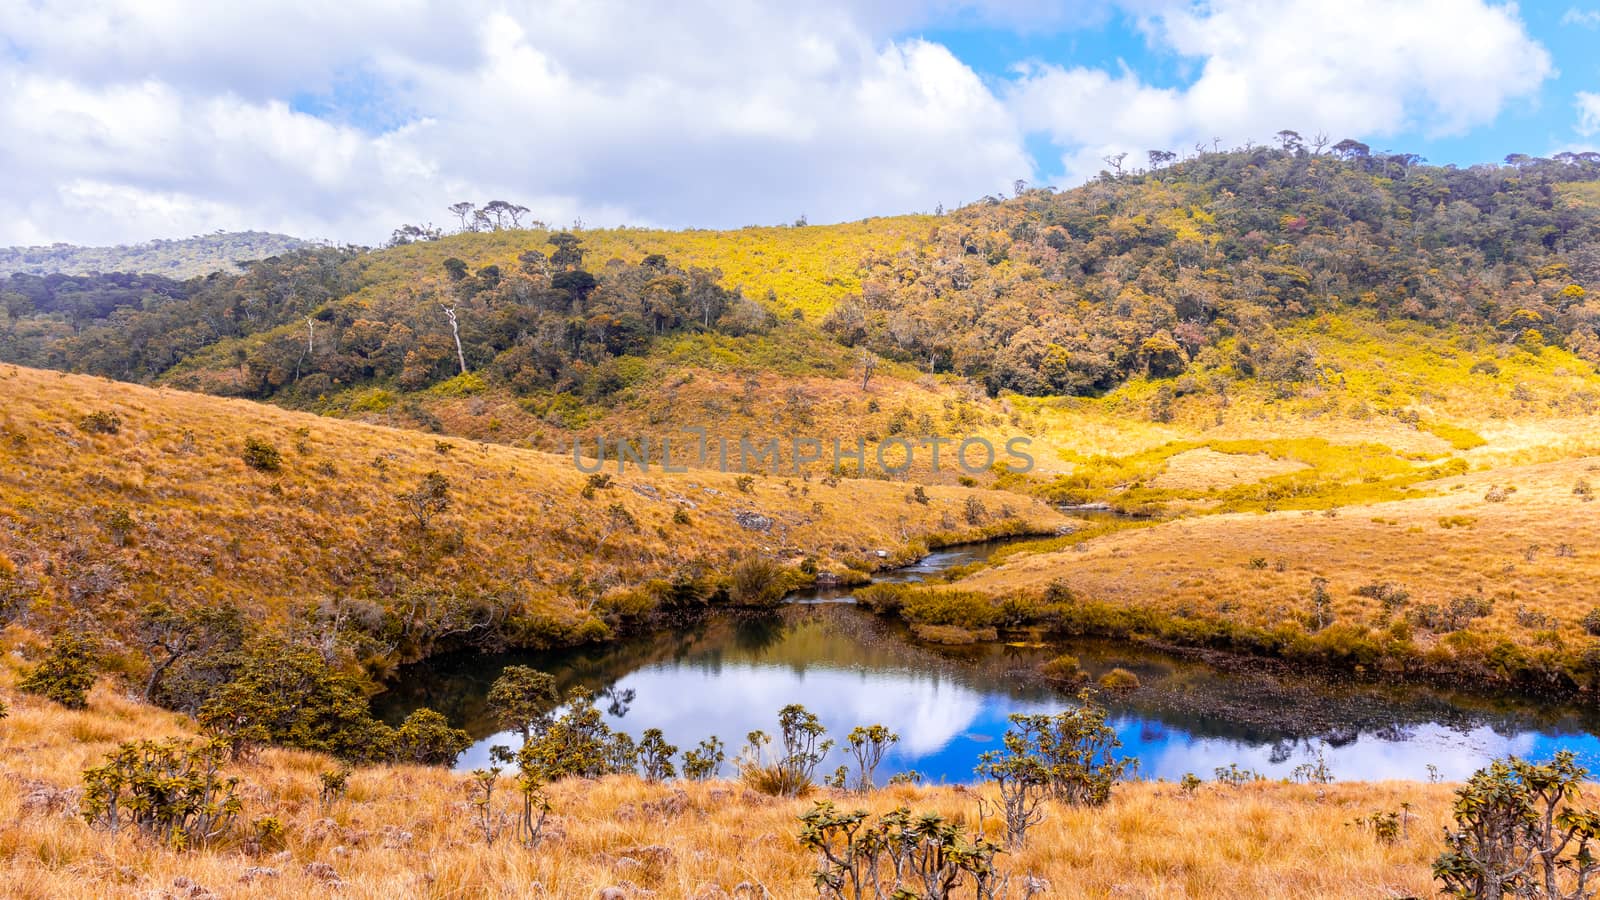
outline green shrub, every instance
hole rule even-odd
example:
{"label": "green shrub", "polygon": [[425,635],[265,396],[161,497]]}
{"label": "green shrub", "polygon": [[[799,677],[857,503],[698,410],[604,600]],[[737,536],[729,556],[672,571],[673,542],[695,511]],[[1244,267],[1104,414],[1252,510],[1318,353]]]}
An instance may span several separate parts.
{"label": "green shrub", "polygon": [[1584,885],[1600,873],[1600,862],[1592,846],[1600,831],[1600,815],[1584,804],[1581,792],[1588,770],[1576,764],[1572,751],[1557,751],[1549,764],[1536,765],[1514,757],[1496,761],[1475,773],[1458,792],[1454,809],[1455,829],[1445,829],[1446,850],[1435,860],[1432,872],[1446,894],[1462,898],[1513,897],[1588,897]]}
{"label": "green shrub", "polygon": [[729,600],[735,604],[743,606],[770,607],[779,604],[789,588],[787,577],[782,567],[776,562],[761,556],[753,554],[745,557],[735,565],[727,580],[727,592]]}
{"label": "green shrub", "polygon": [[824,739],[826,731],[817,717],[799,704],[791,704],[780,710],[779,719],[781,752],[773,758],[768,758],[767,749],[772,743],[772,737],[760,729],[747,734],[748,743],[738,762],[741,779],[746,785],[761,793],[777,796],[794,797],[801,796],[812,789],[816,769],[833,745],[833,741]]}
{"label": "green shrub", "polygon": [[248,466],[258,471],[267,472],[276,472],[281,469],[282,461],[281,453],[271,443],[256,437],[246,437],[241,457]]}
{"label": "green shrub", "polygon": [[53,638],[44,657],[24,674],[17,684],[18,690],[44,697],[70,709],[87,709],[87,693],[94,686],[98,665],[98,646],[91,640],[62,631]]}
{"label": "green shrub", "polygon": [[917,588],[908,592],[902,604],[903,615],[909,622],[936,625],[952,625],[970,629],[994,627],[1000,623],[1000,610],[990,597],[979,592],[922,588]]}
{"label": "green shrub", "polygon": [[[1005,896],[1006,880],[999,876],[993,863],[1001,848],[981,836],[969,836],[963,823],[947,821],[936,813],[915,814],[903,807],[881,816],[875,824],[866,825],[867,811],[839,812],[831,802],[823,801],[801,817],[800,845],[817,854],[818,866],[812,877],[820,898],[856,898],[860,900],[888,900],[905,896],[952,897],[958,896],[991,897]],[[931,886],[928,894],[911,894],[903,888],[908,884]],[[970,884],[971,894],[957,892]],[[895,873],[893,878],[884,879],[883,873]]]}
{"label": "green shrub", "polygon": [[725,759],[723,745],[719,738],[713,736],[701,741],[695,749],[685,751],[683,755],[683,777],[693,780],[705,780],[716,777],[720,770],[720,766]]}
{"label": "green shrub", "polygon": [[118,434],[122,423],[119,415],[112,411],[96,411],[85,415],[79,422],[78,426],[82,431],[92,434]]}
{"label": "green shrub", "polygon": [[234,753],[248,755],[258,746],[269,743],[329,753],[351,760],[374,762],[389,759],[393,730],[371,716],[364,684],[356,678],[332,669],[317,650],[269,638],[258,642],[245,652],[235,677],[212,694],[199,709],[198,718],[203,727],[228,742]]}
{"label": "green shrub", "polygon": [[1101,676],[1098,683],[1103,689],[1119,691],[1129,691],[1137,689],[1141,686],[1140,680],[1136,674],[1126,669],[1120,668],[1115,668]]}
{"label": "green shrub", "polygon": [[501,727],[518,732],[525,744],[548,727],[552,710],[559,704],[559,694],[554,677],[527,666],[513,665],[505,668],[492,684],[486,698],[487,709]]}
{"label": "green shrub", "polygon": [[451,727],[443,715],[431,709],[421,708],[412,712],[393,733],[390,756],[395,762],[449,766],[471,745],[471,739],[465,731]]}
{"label": "green shrub", "polygon": [[179,850],[205,846],[226,835],[242,805],[235,795],[238,778],[221,778],[220,769],[227,752],[223,743],[211,742],[192,747],[174,741],[156,742],[124,743],[107,756],[103,765],[84,770],[83,816],[90,825],[115,832],[131,826],[142,835]]}
{"label": "green shrub", "polygon": [[1040,671],[1043,676],[1053,681],[1069,684],[1079,684],[1087,681],[1089,677],[1087,673],[1083,671],[1077,658],[1069,654],[1063,654],[1041,665]]}

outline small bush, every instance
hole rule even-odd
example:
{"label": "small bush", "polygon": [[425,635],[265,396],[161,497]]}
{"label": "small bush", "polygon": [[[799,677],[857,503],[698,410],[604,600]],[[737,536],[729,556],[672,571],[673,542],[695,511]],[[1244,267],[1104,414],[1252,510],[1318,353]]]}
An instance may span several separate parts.
{"label": "small bush", "polygon": [[1071,684],[1080,684],[1089,680],[1089,675],[1081,669],[1079,660],[1074,656],[1067,654],[1063,654],[1041,665],[1040,671],[1043,676],[1053,681]]}
{"label": "small bush", "polygon": [[214,741],[191,748],[173,741],[126,743],[107,756],[103,765],[84,770],[83,818],[91,825],[115,832],[132,825],[140,834],[179,850],[204,846],[226,835],[242,805],[235,795],[238,778],[221,778],[220,767],[228,752],[223,744]]}
{"label": "small bush", "polygon": [[728,579],[727,593],[730,601],[740,606],[770,607],[779,604],[788,589],[788,580],[781,565],[760,555],[749,555],[736,564]]}
{"label": "small bush", "polygon": [[1589,635],[1600,636],[1600,607],[1594,607],[1582,619],[1582,626]]}
{"label": "small bush", "polygon": [[799,704],[791,704],[780,710],[779,717],[781,753],[769,760],[766,749],[772,745],[772,737],[759,729],[746,735],[748,743],[738,762],[741,780],[755,791],[775,796],[795,797],[804,795],[812,789],[816,768],[834,745],[834,741],[823,739],[826,731],[817,717]]}
{"label": "small bush", "polygon": [[396,762],[430,765],[450,766],[471,744],[471,738],[464,730],[452,728],[443,715],[431,709],[421,708],[411,713],[394,733],[391,755]]}
{"label": "small bush", "polygon": [[1099,685],[1107,690],[1124,691],[1135,690],[1141,686],[1140,680],[1136,674],[1123,668],[1114,668],[1099,679]]}
{"label": "small bush", "polygon": [[87,709],[87,693],[95,683],[98,664],[98,647],[88,639],[63,632],[53,638],[44,657],[24,675],[17,685],[18,690],[44,697],[70,709]]}
{"label": "small bush", "polygon": [[78,423],[79,429],[89,434],[107,434],[114,435],[120,432],[121,424],[120,416],[112,411],[97,411],[85,415]]}
{"label": "small bush", "polygon": [[241,457],[249,467],[261,472],[276,472],[281,469],[282,461],[281,453],[271,443],[256,437],[246,437]]}

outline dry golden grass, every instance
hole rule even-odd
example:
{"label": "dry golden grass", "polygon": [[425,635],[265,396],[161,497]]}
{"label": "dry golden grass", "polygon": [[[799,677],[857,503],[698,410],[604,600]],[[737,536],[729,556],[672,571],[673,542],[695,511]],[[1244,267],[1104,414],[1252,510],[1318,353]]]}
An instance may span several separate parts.
{"label": "dry golden grass", "polygon": [[1151,487],[1199,490],[1211,490],[1245,484],[1307,468],[1305,464],[1290,460],[1276,460],[1265,454],[1240,454],[1220,453],[1209,448],[1202,448],[1177,454],[1169,458],[1162,473],[1150,481]]}
{"label": "dry golden grass", "polygon": [[[1479,594],[1494,601],[1493,613],[1472,623],[1472,631],[1492,641],[1505,637],[1522,646],[1577,646],[1588,642],[1579,621],[1600,602],[1594,588],[1600,569],[1600,510],[1573,491],[1578,482],[1600,478],[1600,457],[1472,473],[1417,485],[1417,498],[1319,512],[1293,511],[1230,514],[1178,519],[1155,526],[1112,533],[1078,548],[1033,555],[1015,555],[960,582],[961,587],[997,593],[1037,590],[1060,578],[1080,597],[1172,613],[1211,615],[1248,625],[1271,627],[1306,616],[1314,577],[1326,578],[1336,621],[1376,626],[1384,619],[1380,601],[1354,593],[1361,586],[1388,581],[1410,592],[1410,604],[1447,603],[1458,596]],[[1414,638],[1424,651],[1440,639],[1419,629]],[[1519,611],[1553,617],[1553,624],[1518,615]],[[1487,501],[1491,489],[1508,492],[1502,502]]]}
{"label": "dry golden grass", "polygon": [[[200,597],[270,611],[325,597],[363,597],[385,602],[409,589],[506,598],[536,626],[556,632],[585,622],[598,599],[695,559],[726,568],[732,556],[759,553],[793,564],[813,555],[824,568],[896,562],[930,534],[977,535],[962,515],[967,496],[977,496],[997,514],[1008,505],[1038,529],[1061,521],[1049,508],[1016,496],[947,486],[929,488],[930,503],[912,502],[907,484],[847,479],[831,486],[818,480],[759,475],[742,491],[735,475],[706,471],[614,475],[612,486],[582,497],[586,478],[569,457],[323,418],[259,404],[7,366],[0,371],[0,518],[0,572],[39,596],[36,611],[112,609],[174,597]],[[422,535],[397,497],[435,469],[449,478],[453,505]],[[283,453],[282,471],[271,473],[248,468],[240,453],[249,436],[265,439]],[[77,423],[92,412],[115,412],[123,423],[117,434],[88,434]],[[749,530],[734,519],[744,511],[771,518],[770,530]],[[111,518],[121,510],[135,523],[119,547]],[[637,525],[615,527],[614,507],[626,511]],[[688,524],[672,519],[682,509]]]}
{"label": "dry golden grass", "polygon": [[[81,771],[123,740],[186,734],[184,719],[123,698],[104,680],[80,713],[14,694],[10,666],[0,666],[0,680],[14,713],[0,724],[0,895],[9,898],[188,897],[589,897],[608,887],[623,887],[625,897],[702,898],[733,896],[809,897],[812,860],[796,841],[797,817],[813,801],[769,799],[730,782],[649,784],[633,777],[561,782],[552,787],[551,837],[532,852],[507,839],[486,847],[474,825],[468,778],[441,769],[376,767],[356,771],[346,796],[325,813],[318,802],[317,774],[335,763],[317,754],[272,750],[229,770],[241,778],[242,824],[270,814],[287,826],[286,849],[252,855],[236,844],[183,853],[91,829],[75,813]],[[1170,783],[1134,783],[1117,788],[1108,807],[1096,810],[1052,809],[1021,852],[1000,857],[1005,870],[1048,878],[1052,897],[1400,897],[1432,894],[1428,865],[1438,852],[1452,786],[1387,782],[1307,786],[1261,783],[1235,788],[1207,783],[1190,798]],[[974,821],[975,789],[894,787],[863,798],[825,793],[843,807],[885,812],[900,804]],[[1405,839],[1386,846],[1352,821],[1375,811],[1398,811],[1403,802],[1413,806]]]}

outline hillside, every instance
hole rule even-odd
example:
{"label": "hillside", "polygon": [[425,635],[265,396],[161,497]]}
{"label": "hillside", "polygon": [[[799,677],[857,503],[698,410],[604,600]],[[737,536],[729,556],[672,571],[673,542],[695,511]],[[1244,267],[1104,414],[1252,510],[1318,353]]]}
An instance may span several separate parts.
{"label": "hillside", "polygon": [[247,231],[218,233],[173,240],[156,240],[139,244],[108,247],[88,247],[60,243],[42,246],[0,248],[0,275],[16,274],[37,275],[88,275],[100,273],[152,274],[180,280],[203,276],[217,271],[236,272],[236,263],[261,259],[290,252],[308,245],[304,240],[266,232]]}
{"label": "hillside", "polygon": [[[1599,342],[1600,223],[1595,164],[1575,157],[1458,169],[1351,150],[1339,156],[1256,149],[1204,154],[1167,167],[1058,192],[1038,188],[938,215],[732,231],[520,230],[469,232],[366,252],[318,247],[256,264],[243,274],[168,285],[103,282],[51,286],[14,283],[0,335],[0,359],[242,397],[379,423],[567,453],[574,441],[702,426],[727,437],[802,431],[873,442],[898,434],[1032,435],[1044,448],[1040,482],[1108,455],[1126,470],[1141,452],[1182,453],[1188,442],[1301,433],[1363,435],[1387,447],[1447,456],[1500,419],[1586,416],[1600,403]],[[1120,490],[1136,479],[1092,473],[1050,488],[1065,499],[1143,502]]]}
{"label": "hillside", "polygon": [[[1015,496],[953,487],[928,488],[928,503],[913,502],[906,486],[879,481],[738,476],[712,472],[640,475],[635,469],[596,484],[567,457],[322,418],[251,403],[7,366],[0,370],[0,535],[0,591],[5,619],[47,630],[63,624],[93,622],[92,631],[116,641],[118,626],[147,603],[235,605],[265,624],[311,623],[338,632],[376,666],[454,646],[547,645],[599,639],[666,606],[727,602],[724,586],[738,559],[771,560],[769,579],[803,581],[802,568],[854,577],[936,543],[1016,530],[1051,530],[1063,521],[1053,511]],[[431,472],[443,477],[440,508],[425,509],[416,499]],[[967,514],[969,497],[984,507],[981,521]]]}

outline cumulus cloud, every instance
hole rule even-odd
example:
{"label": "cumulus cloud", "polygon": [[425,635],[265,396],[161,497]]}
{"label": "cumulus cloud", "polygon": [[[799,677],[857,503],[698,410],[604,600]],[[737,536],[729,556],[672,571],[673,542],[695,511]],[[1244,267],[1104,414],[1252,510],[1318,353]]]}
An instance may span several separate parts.
{"label": "cumulus cloud", "polygon": [[1578,109],[1579,116],[1576,128],[1579,134],[1587,137],[1600,133],[1600,93],[1581,91],[1576,94],[1576,105]]}
{"label": "cumulus cloud", "polygon": [[1181,89],[1148,85],[1137,74],[1043,64],[1023,67],[1009,97],[1026,129],[1046,134],[1065,151],[1064,164],[1070,176],[1082,177],[1100,169],[1103,155],[1152,149],[1185,150],[1220,137],[1226,145],[1288,129],[1344,137],[1384,137],[1415,129],[1431,136],[1454,135],[1493,120],[1509,102],[1531,96],[1554,69],[1548,52],[1528,35],[1514,8],[1472,0],[1420,0],[1404,4],[1367,0],[1331,4],[1315,0],[1215,0],[1209,3],[1171,6],[1141,16],[1141,28],[1153,46],[1199,64],[1198,76]]}
{"label": "cumulus cloud", "polygon": [[[1550,72],[1549,56],[1527,37],[1513,10],[1476,0],[1428,0],[1402,5],[1364,0],[1332,10],[1316,3],[1221,0],[1194,6],[1172,0],[890,0],[883,2],[626,4],[612,0],[427,0],[202,4],[189,0],[0,0],[0,161],[10,177],[0,197],[0,243],[133,240],[222,228],[266,228],[314,237],[375,242],[400,221],[441,221],[453,200],[513,199],[555,223],[733,226],[787,220],[838,221],[964,202],[1036,173],[1026,137],[1043,132],[1060,147],[1073,178],[1091,175],[1105,151],[1180,147],[1216,135],[1233,141],[1290,126],[1366,137],[1412,127],[1450,134],[1492,119],[1508,102],[1528,95]],[[1131,72],[1031,63],[1002,78],[980,76],[945,45],[914,36],[921,28],[955,24],[1041,33],[1105,23],[1114,15],[1135,21],[1156,51],[1194,62],[1197,74],[1185,87],[1155,87]]]}

